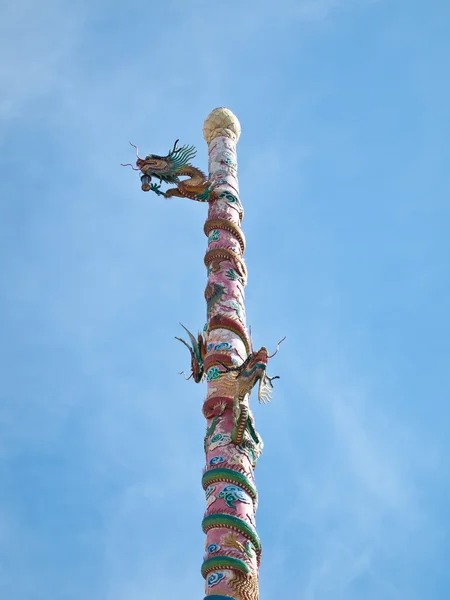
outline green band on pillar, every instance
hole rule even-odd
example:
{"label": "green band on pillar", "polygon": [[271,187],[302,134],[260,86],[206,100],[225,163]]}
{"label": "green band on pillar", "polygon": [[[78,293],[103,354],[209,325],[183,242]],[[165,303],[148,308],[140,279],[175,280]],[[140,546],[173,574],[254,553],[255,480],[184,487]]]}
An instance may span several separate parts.
{"label": "green band on pillar", "polygon": [[213,528],[228,528],[240,533],[252,542],[257,553],[260,554],[262,549],[259,537],[254,528],[245,521],[237,517],[230,515],[221,513],[219,514],[215,514],[209,515],[202,520],[202,528],[204,533]]}
{"label": "green band on pillar", "polygon": [[250,571],[250,568],[247,563],[239,559],[233,557],[225,556],[215,556],[208,559],[203,562],[201,570],[202,575],[205,579],[209,572],[219,569],[233,569],[238,570],[247,575]]}
{"label": "green band on pillar", "polygon": [[229,596],[219,595],[211,595],[206,597],[205,596],[204,600],[235,600],[235,599]]}
{"label": "green band on pillar", "polygon": [[202,483],[204,490],[213,483],[221,481],[222,482],[232,483],[241,487],[248,492],[252,499],[256,499],[257,495],[257,490],[247,477],[241,473],[232,469],[222,468],[217,468],[205,472],[202,478]]}

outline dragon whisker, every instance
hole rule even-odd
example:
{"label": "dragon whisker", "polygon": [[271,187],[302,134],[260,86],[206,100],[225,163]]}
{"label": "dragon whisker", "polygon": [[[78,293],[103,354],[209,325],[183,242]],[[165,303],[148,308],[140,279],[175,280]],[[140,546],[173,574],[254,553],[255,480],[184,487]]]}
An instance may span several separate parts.
{"label": "dragon whisker", "polygon": [[121,166],[130,166],[133,170],[138,171],[140,171],[140,169],[133,166],[133,165],[129,163],[125,164],[121,163]]}
{"label": "dragon whisker", "polygon": [[184,376],[184,378],[186,381],[190,380],[193,376],[193,374],[191,374],[188,378],[186,375],[185,371],[181,371],[180,373],[179,371],[179,374]]}

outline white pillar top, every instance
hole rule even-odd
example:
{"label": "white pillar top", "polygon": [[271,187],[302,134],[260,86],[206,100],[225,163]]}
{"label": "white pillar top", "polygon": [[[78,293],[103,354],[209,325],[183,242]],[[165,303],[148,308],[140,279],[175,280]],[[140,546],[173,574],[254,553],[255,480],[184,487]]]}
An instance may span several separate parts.
{"label": "white pillar top", "polygon": [[222,136],[228,137],[237,143],[240,137],[241,129],[239,121],[235,115],[228,109],[223,107],[215,109],[209,114],[204,123],[203,129],[203,133],[205,141],[210,144],[215,137]]}

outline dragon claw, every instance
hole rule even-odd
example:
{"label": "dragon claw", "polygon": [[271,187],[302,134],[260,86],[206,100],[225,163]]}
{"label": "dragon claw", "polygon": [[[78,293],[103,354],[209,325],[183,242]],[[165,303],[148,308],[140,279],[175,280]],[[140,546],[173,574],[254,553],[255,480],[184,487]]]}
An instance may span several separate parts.
{"label": "dragon claw", "polygon": [[155,184],[156,183],[151,183],[150,186],[150,190],[154,192],[159,196],[160,195],[165,195],[161,190],[161,185]]}

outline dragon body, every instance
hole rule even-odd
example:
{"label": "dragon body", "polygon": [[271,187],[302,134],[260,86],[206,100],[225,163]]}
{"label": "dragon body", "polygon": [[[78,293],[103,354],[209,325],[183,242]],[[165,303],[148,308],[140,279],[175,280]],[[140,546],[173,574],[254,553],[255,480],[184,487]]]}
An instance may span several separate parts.
{"label": "dragon body", "polygon": [[186,176],[190,179],[179,181],[177,183],[177,187],[168,189],[164,194],[167,199],[174,196],[189,198],[198,201],[208,201],[210,198],[210,185],[204,173],[199,169],[191,165],[187,165],[178,172],[178,176]]}

